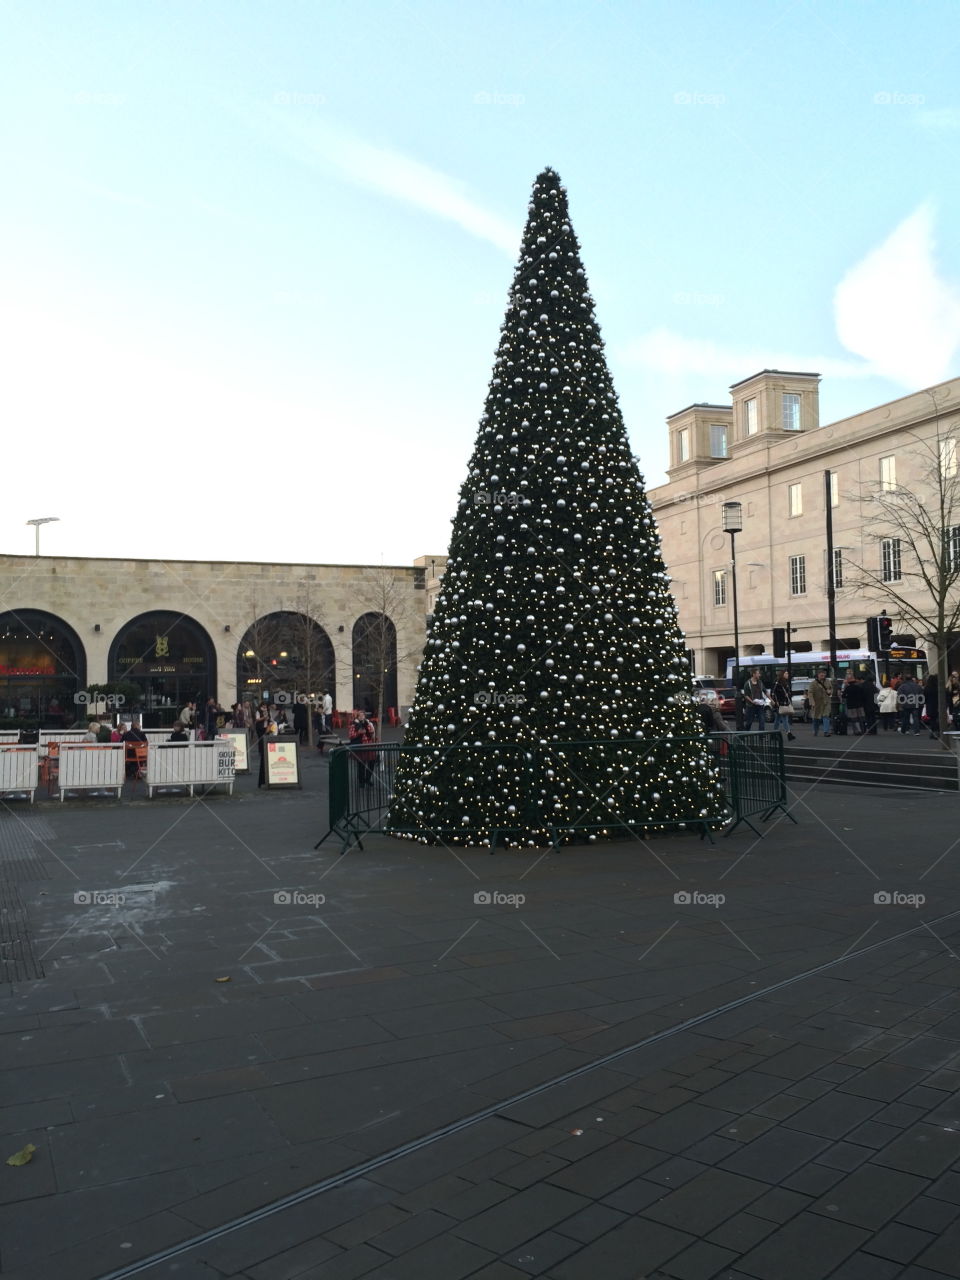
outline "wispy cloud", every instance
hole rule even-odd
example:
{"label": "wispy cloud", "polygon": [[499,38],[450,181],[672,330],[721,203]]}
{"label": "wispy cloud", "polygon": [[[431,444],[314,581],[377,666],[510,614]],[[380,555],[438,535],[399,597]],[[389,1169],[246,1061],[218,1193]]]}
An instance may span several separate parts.
{"label": "wispy cloud", "polygon": [[960,294],[938,274],[935,251],[933,207],[925,203],[900,223],[883,243],[866,255],[838,284],[834,297],[837,334],[846,349],[866,359],[875,373],[909,387],[921,386],[951,377],[954,356],[960,344]]}
{"label": "wispy cloud", "polygon": [[833,301],[837,336],[844,349],[860,359],[840,359],[760,347],[739,347],[708,339],[690,337],[663,326],[630,342],[623,350],[624,361],[674,376],[693,374],[732,382],[757,369],[769,367],[815,371],[835,379],[882,377],[911,389],[948,379],[955,371],[955,356],[960,345],[960,293],[937,273],[933,209],[925,203],[896,227],[889,237],[847,272],[835,289]]}
{"label": "wispy cloud", "polygon": [[515,258],[523,230],[480,206],[468,196],[464,184],[435,169],[392,148],[376,145],[352,134],[323,117],[297,109],[262,106],[256,110],[242,109],[239,114],[267,141],[299,163],[321,166],[337,178],[421,209],[430,214],[459,225],[462,229]]}
{"label": "wispy cloud", "polygon": [[920,128],[931,131],[960,131],[960,107],[953,107],[929,110],[920,110],[914,114],[913,119]]}
{"label": "wispy cloud", "polygon": [[736,381],[747,373],[764,368],[776,368],[817,372],[836,378],[857,378],[870,376],[874,372],[867,365],[815,355],[791,353],[769,347],[757,348],[737,347],[708,339],[691,338],[662,326],[625,345],[621,354],[626,363],[647,367],[668,375],[696,374],[713,378],[725,383]]}

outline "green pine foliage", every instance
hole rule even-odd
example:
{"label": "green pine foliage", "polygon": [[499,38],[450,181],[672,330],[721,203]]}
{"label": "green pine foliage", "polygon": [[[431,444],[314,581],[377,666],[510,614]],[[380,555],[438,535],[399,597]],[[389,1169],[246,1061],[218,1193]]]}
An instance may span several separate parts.
{"label": "green pine foliage", "polygon": [[[404,743],[432,749],[403,757],[388,828],[428,841],[486,846],[498,830],[514,845],[541,845],[573,825],[595,827],[595,836],[624,834],[624,823],[651,830],[698,817],[714,821],[720,812],[719,787],[701,744],[659,742],[702,732],[690,699],[690,672],[653,516],[627,439],[560,179],[550,168],[538,177],[477,442],[454,520],[448,563],[432,621]],[[565,743],[608,742],[604,748],[572,748]]]}

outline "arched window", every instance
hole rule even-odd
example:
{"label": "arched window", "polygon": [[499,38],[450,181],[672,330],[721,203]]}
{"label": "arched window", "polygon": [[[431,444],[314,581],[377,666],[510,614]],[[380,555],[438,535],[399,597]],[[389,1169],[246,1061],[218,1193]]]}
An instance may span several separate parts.
{"label": "arched window", "polygon": [[382,716],[389,707],[397,708],[397,640],[396,627],[390,618],[383,613],[369,612],[358,618],[354,625],[352,634],[354,679],[354,708],[364,710],[369,714]]}
{"label": "arched window", "polygon": [[324,628],[307,614],[294,611],[276,611],[257,619],[246,631],[238,649],[237,670],[238,698],[258,700],[267,693],[282,692],[320,697],[324,692],[335,695],[335,657],[332,643]]}
{"label": "arched window", "polygon": [[185,704],[191,701],[201,707],[209,697],[217,697],[216,655],[212,640],[204,628],[192,618],[172,611],[154,611],[134,618],[118,631],[111,645],[108,658],[108,680],[124,681],[138,686],[141,692],[140,706],[132,710],[143,710],[145,725],[171,723]]}
{"label": "arched window", "polygon": [[31,727],[61,728],[72,723],[81,710],[76,700],[86,685],[86,657],[83,645],[75,631],[59,617],[41,610],[25,609],[0,613],[0,727],[18,719]]}

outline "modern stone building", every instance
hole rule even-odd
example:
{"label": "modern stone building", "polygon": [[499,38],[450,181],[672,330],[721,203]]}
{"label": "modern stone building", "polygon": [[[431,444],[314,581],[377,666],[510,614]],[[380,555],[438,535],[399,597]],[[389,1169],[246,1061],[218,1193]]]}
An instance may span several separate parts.
{"label": "modern stone building", "polygon": [[[730,538],[720,529],[724,501],[742,503],[743,531],[736,536],[738,611],[741,655],[770,652],[773,629],[791,623],[802,650],[828,650],[825,471],[830,471],[836,582],[836,632],[841,648],[867,647],[865,619],[887,607],[897,634],[915,629],[902,623],[881,586],[867,589],[853,585],[853,565],[869,567],[903,594],[906,580],[900,545],[888,546],[871,536],[876,511],[866,499],[879,488],[900,486],[918,493],[929,480],[929,441],[942,445],[944,463],[956,473],[960,420],[960,377],[828,425],[819,425],[818,373],[765,370],[733,385],[729,404],[693,404],[668,418],[671,462],[668,483],[650,491],[683,628],[699,674],[722,676],[734,646]],[[953,533],[960,554],[960,524]]]}
{"label": "modern stone building", "polygon": [[122,682],[136,687],[138,703],[148,720],[168,724],[185,701],[217,697],[224,705],[275,691],[314,694],[329,690],[338,709],[374,708],[381,691],[383,707],[401,710],[412,701],[425,635],[425,623],[445,565],[445,556],[419,557],[412,566],[381,567],[173,561],[0,555],[0,720],[36,720],[53,725],[73,721],[88,686]]}

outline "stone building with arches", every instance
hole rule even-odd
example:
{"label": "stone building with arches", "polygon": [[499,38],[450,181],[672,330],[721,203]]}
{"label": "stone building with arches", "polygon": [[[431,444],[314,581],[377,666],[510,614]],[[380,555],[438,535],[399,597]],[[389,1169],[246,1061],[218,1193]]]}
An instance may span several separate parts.
{"label": "stone building with arches", "polygon": [[420,557],[410,566],[366,566],[174,561],[77,557],[0,555],[0,719],[36,720],[54,727],[77,718],[89,687],[123,683],[137,706],[157,723],[169,723],[184,703],[216,697],[223,705],[276,692],[332,695],[337,709],[374,708],[377,696],[400,712],[412,702],[429,609],[445,565],[445,556]]}

